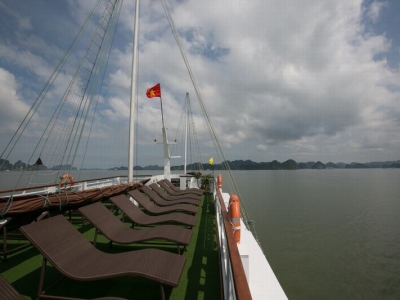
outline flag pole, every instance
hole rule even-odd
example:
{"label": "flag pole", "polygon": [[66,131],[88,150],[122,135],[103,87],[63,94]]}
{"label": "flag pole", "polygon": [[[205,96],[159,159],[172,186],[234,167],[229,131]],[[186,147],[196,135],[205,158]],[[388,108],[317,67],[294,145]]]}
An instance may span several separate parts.
{"label": "flag pole", "polygon": [[165,127],[164,122],[163,113],[162,98],[160,95],[161,112],[162,118],[162,123],[163,129]]}

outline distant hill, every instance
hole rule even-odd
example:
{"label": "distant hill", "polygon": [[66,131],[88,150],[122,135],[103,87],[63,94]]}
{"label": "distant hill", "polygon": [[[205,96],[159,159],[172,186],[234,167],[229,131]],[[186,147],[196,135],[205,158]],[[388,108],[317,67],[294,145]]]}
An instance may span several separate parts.
{"label": "distant hill", "polygon": [[53,166],[54,167],[49,168],[42,164],[41,160],[38,160],[34,165],[30,165],[25,163],[20,160],[13,164],[8,161],[9,160],[0,159],[0,171],[8,170],[12,171],[27,170],[33,171],[31,170],[58,170],[62,169],[67,170],[74,170],[78,169],[76,167],[72,167],[70,164]]}
{"label": "distant hill", "polygon": [[[221,167],[224,166],[229,165],[231,170],[287,170],[310,169],[354,169],[377,168],[400,168],[400,160],[393,161],[362,163],[353,162],[348,164],[341,162],[337,163],[329,162],[325,164],[319,161],[297,162],[292,158],[281,163],[276,160],[269,162],[254,162],[250,160],[242,160],[226,161],[220,164],[211,165],[208,163],[202,164],[198,162],[196,163],[187,165],[187,169],[194,170],[198,170],[200,165],[205,170],[211,170],[212,169],[216,170],[225,169]],[[47,169],[47,167],[43,165],[27,165],[20,160],[13,164],[6,160],[0,159],[0,171],[9,170],[22,170],[43,169]],[[134,167],[135,170],[163,170],[163,166],[153,165],[143,167],[139,166]],[[56,166],[51,169],[56,169],[60,168],[68,170],[69,169],[77,169],[68,165],[63,166]],[[109,170],[128,170],[126,166],[109,168]],[[183,165],[179,166],[172,166],[170,170],[183,170]]]}
{"label": "distant hill", "polygon": [[[259,162],[259,163],[249,160],[244,160],[226,161],[220,164],[211,165],[208,163],[202,164],[203,170],[212,170],[210,169],[218,170],[223,169],[222,165],[229,165],[231,170],[287,170],[310,169],[349,169],[372,168],[400,168],[400,161],[373,162],[369,163],[359,163],[353,162],[349,164],[341,162],[337,163],[329,162],[325,164],[320,161],[314,162],[313,161],[307,162],[297,162],[292,159],[290,159],[281,163],[275,160],[268,162]],[[195,164],[189,164],[186,169],[199,169],[200,162]],[[152,170],[157,170],[162,169],[162,167],[154,166],[149,166],[145,169]],[[183,165],[171,167],[172,170],[183,170]]]}

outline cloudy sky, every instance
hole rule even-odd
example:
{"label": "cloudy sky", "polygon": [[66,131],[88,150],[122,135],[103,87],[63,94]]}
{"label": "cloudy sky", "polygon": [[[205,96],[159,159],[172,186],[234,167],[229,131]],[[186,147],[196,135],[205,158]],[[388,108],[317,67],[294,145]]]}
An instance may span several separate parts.
{"label": "cloudy sky", "polygon": [[[400,34],[400,1],[346,0],[218,0],[187,1],[183,0],[166,0],[168,5],[226,158],[230,160],[249,159],[259,162],[265,161],[294,159],[299,162],[313,161],[332,162],[361,162],[395,160],[400,159]],[[61,0],[49,1],[0,0],[0,151],[2,152],[64,53],[91,9],[94,1]],[[190,92],[201,152],[205,159],[216,155],[209,140],[207,128],[200,120],[201,114],[191,82],[159,0],[144,0],[141,4],[138,104],[140,125],[138,132],[137,164],[144,166],[150,164],[163,165],[161,146],[154,143],[155,139],[161,140],[160,102],[158,98],[148,99],[145,95],[146,89],[161,82],[164,116],[170,139],[174,140],[186,93]],[[121,15],[105,79],[105,84],[94,127],[87,167],[102,167],[127,166],[127,146],[134,1],[123,2]],[[22,151],[16,156],[10,156],[11,163],[21,158],[25,162],[29,158]],[[22,144],[18,149],[30,150]]]}

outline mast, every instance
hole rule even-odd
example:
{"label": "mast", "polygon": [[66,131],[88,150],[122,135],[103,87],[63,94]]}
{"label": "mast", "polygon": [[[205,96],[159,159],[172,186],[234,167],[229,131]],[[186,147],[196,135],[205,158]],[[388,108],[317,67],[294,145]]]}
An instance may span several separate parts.
{"label": "mast", "polygon": [[184,158],[184,174],[186,174],[187,156],[187,145],[188,131],[188,127],[189,109],[188,103],[189,101],[189,94],[187,91],[186,96],[186,104],[185,102],[186,112],[185,131],[185,141]]}
{"label": "mast", "polygon": [[131,87],[130,102],[130,113],[129,136],[129,150],[128,173],[128,183],[133,182],[133,173],[134,151],[134,143],[135,109],[136,101],[135,101],[137,93],[137,68],[138,48],[139,26],[139,12],[140,0],[136,0],[135,13],[134,37],[133,40],[132,65]]}
{"label": "mast", "polygon": [[162,132],[163,137],[164,155],[164,178],[169,179],[171,179],[170,158],[180,158],[180,156],[171,156],[169,150],[169,144],[176,144],[176,142],[168,142],[167,133],[167,128],[164,126],[163,125]]}
{"label": "mast", "polygon": [[169,144],[167,136],[167,128],[164,126],[163,125],[162,131],[163,137],[164,155],[164,178],[169,179],[171,178],[170,163],[170,158],[171,158],[168,145]]}

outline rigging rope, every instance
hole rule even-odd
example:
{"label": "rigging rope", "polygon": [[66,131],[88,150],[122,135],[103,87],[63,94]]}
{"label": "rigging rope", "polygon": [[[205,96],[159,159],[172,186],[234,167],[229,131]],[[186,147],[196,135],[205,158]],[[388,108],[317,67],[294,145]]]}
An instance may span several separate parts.
{"label": "rigging rope", "polygon": [[[64,94],[61,98],[43,131],[28,161],[28,165],[34,160],[43,162],[50,168],[41,170],[40,164],[30,174],[28,185],[39,185],[56,183],[62,168],[69,165],[69,170],[72,168],[90,112],[93,111],[93,122],[98,103],[102,80],[96,80],[104,77],[110,51],[122,5],[122,0],[108,0],[91,40],[89,46]],[[90,21],[97,16],[95,12],[99,10],[101,1],[98,0],[93,7],[74,39],[37,98],[24,118],[22,122],[1,155],[4,164],[24,133],[28,126],[37,114],[39,109],[50,94],[51,88],[55,89],[54,84],[65,65],[71,56],[73,49],[78,46],[78,41],[88,27]],[[14,193],[27,169],[24,168],[14,186],[14,190],[8,198],[2,214],[7,213],[12,205],[14,198]],[[33,175],[40,175],[42,182],[32,182]],[[95,110],[91,109],[96,95]],[[92,127],[92,123],[89,129],[89,138]],[[38,148],[41,148],[38,155]],[[85,155],[87,149],[86,144]]]}
{"label": "rigging rope", "polygon": [[222,148],[217,137],[215,129],[212,122],[209,114],[205,106],[200,90],[198,86],[191,68],[185,51],[180,40],[177,30],[169,10],[164,0],[160,0],[164,10],[164,12],[169,22],[174,36],[177,44],[180,51],[190,77],[198,99],[201,109],[206,120],[206,123],[210,132],[214,146],[219,156],[222,160],[222,165],[227,170],[235,192],[239,197],[241,199],[240,203],[243,214],[243,218],[245,222],[245,226],[250,230],[257,239],[256,234],[254,227],[248,225],[252,224],[243,202],[243,198],[240,193],[237,186],[226,159],[223,153]]}
{"label": "rigging rope", "polygon": [[[99,81],[100,85],[99,92],[97,95],[95,102],[92,118],[88,132],[88,136],[85,147],[81,164],[80,170],[82,170],[85,159],[87,152],[90,138],[94,123],[94,119],[96,115],[97,109],[100,99],[101,92],[103,87],[104,78],[106,73],[105,70],[108,64],[111,52],[111,51],[104,50],[102,53],[102,57],[100,58],[100,62],[104,62],[105,65],[104,68],[99,68],[104,70],[101,80]],[[112,20],[115,22],[112,26],[112,32],[109,36],[108,42],[106,44],[105,49],[110,49],[114,39],[122,6],[122,2],[118,9],[117,7],[117,12],[115,16]],[[75,151],[71,165],[73,166],[76,155],[78,149],[78,145],[75,149]],[[89,112],[89,109],[85,118],[85,123]],[[81,132],[80,137],[81,137],[83,132]],[[86,126],[83,126],[82,128],[82,129]]]}
{"label": "rigging rope", "polygon": [[[202,161],[202,157],[200,149],[196,130],[194,124],[194,118],[190,100],[188,92],[186,95],[184,108],[180,116],[176,133],[175,141],[182,137],[182,141],[187,138],[187,154],[188,160],[186,163],[187,166],[192,166],[193,170],[203,170],[203,166],[201,162]],[[184,148],[183,143],[176,143],[172,148],[171,153],[181,153],[186,152]],[[183,124],[187,122],[187,136]],[[182,147],[178,150],[178,145]],[[185,161],[181,164],[184,165]],[[197,164],[197,169],[195,164],[195,163]]]}
{"label": "rigging rope", "polygon": [[[9,157],[18,143],[23,134],[45,98],[48,92],[54,83],[60,72],[60,71],[67,61],[79,39],[88,25],[90,20],[100,4],[100,0],[97,0],[91,11],[83,23],[81,27],[70,46],[50,76],[48,80],[24,118],[2,153],[0,156],[3,160],[4,158],[3,163],[0,167],[1,168]],[[18,186],[26,170],[24,170],[16,182],[14,189]],[[28,161],[28,164],[32,162],[35,153],[39,144],[38,144],[32,153],[32,154]],[[48,125],[44,132],[47,131]]]}

